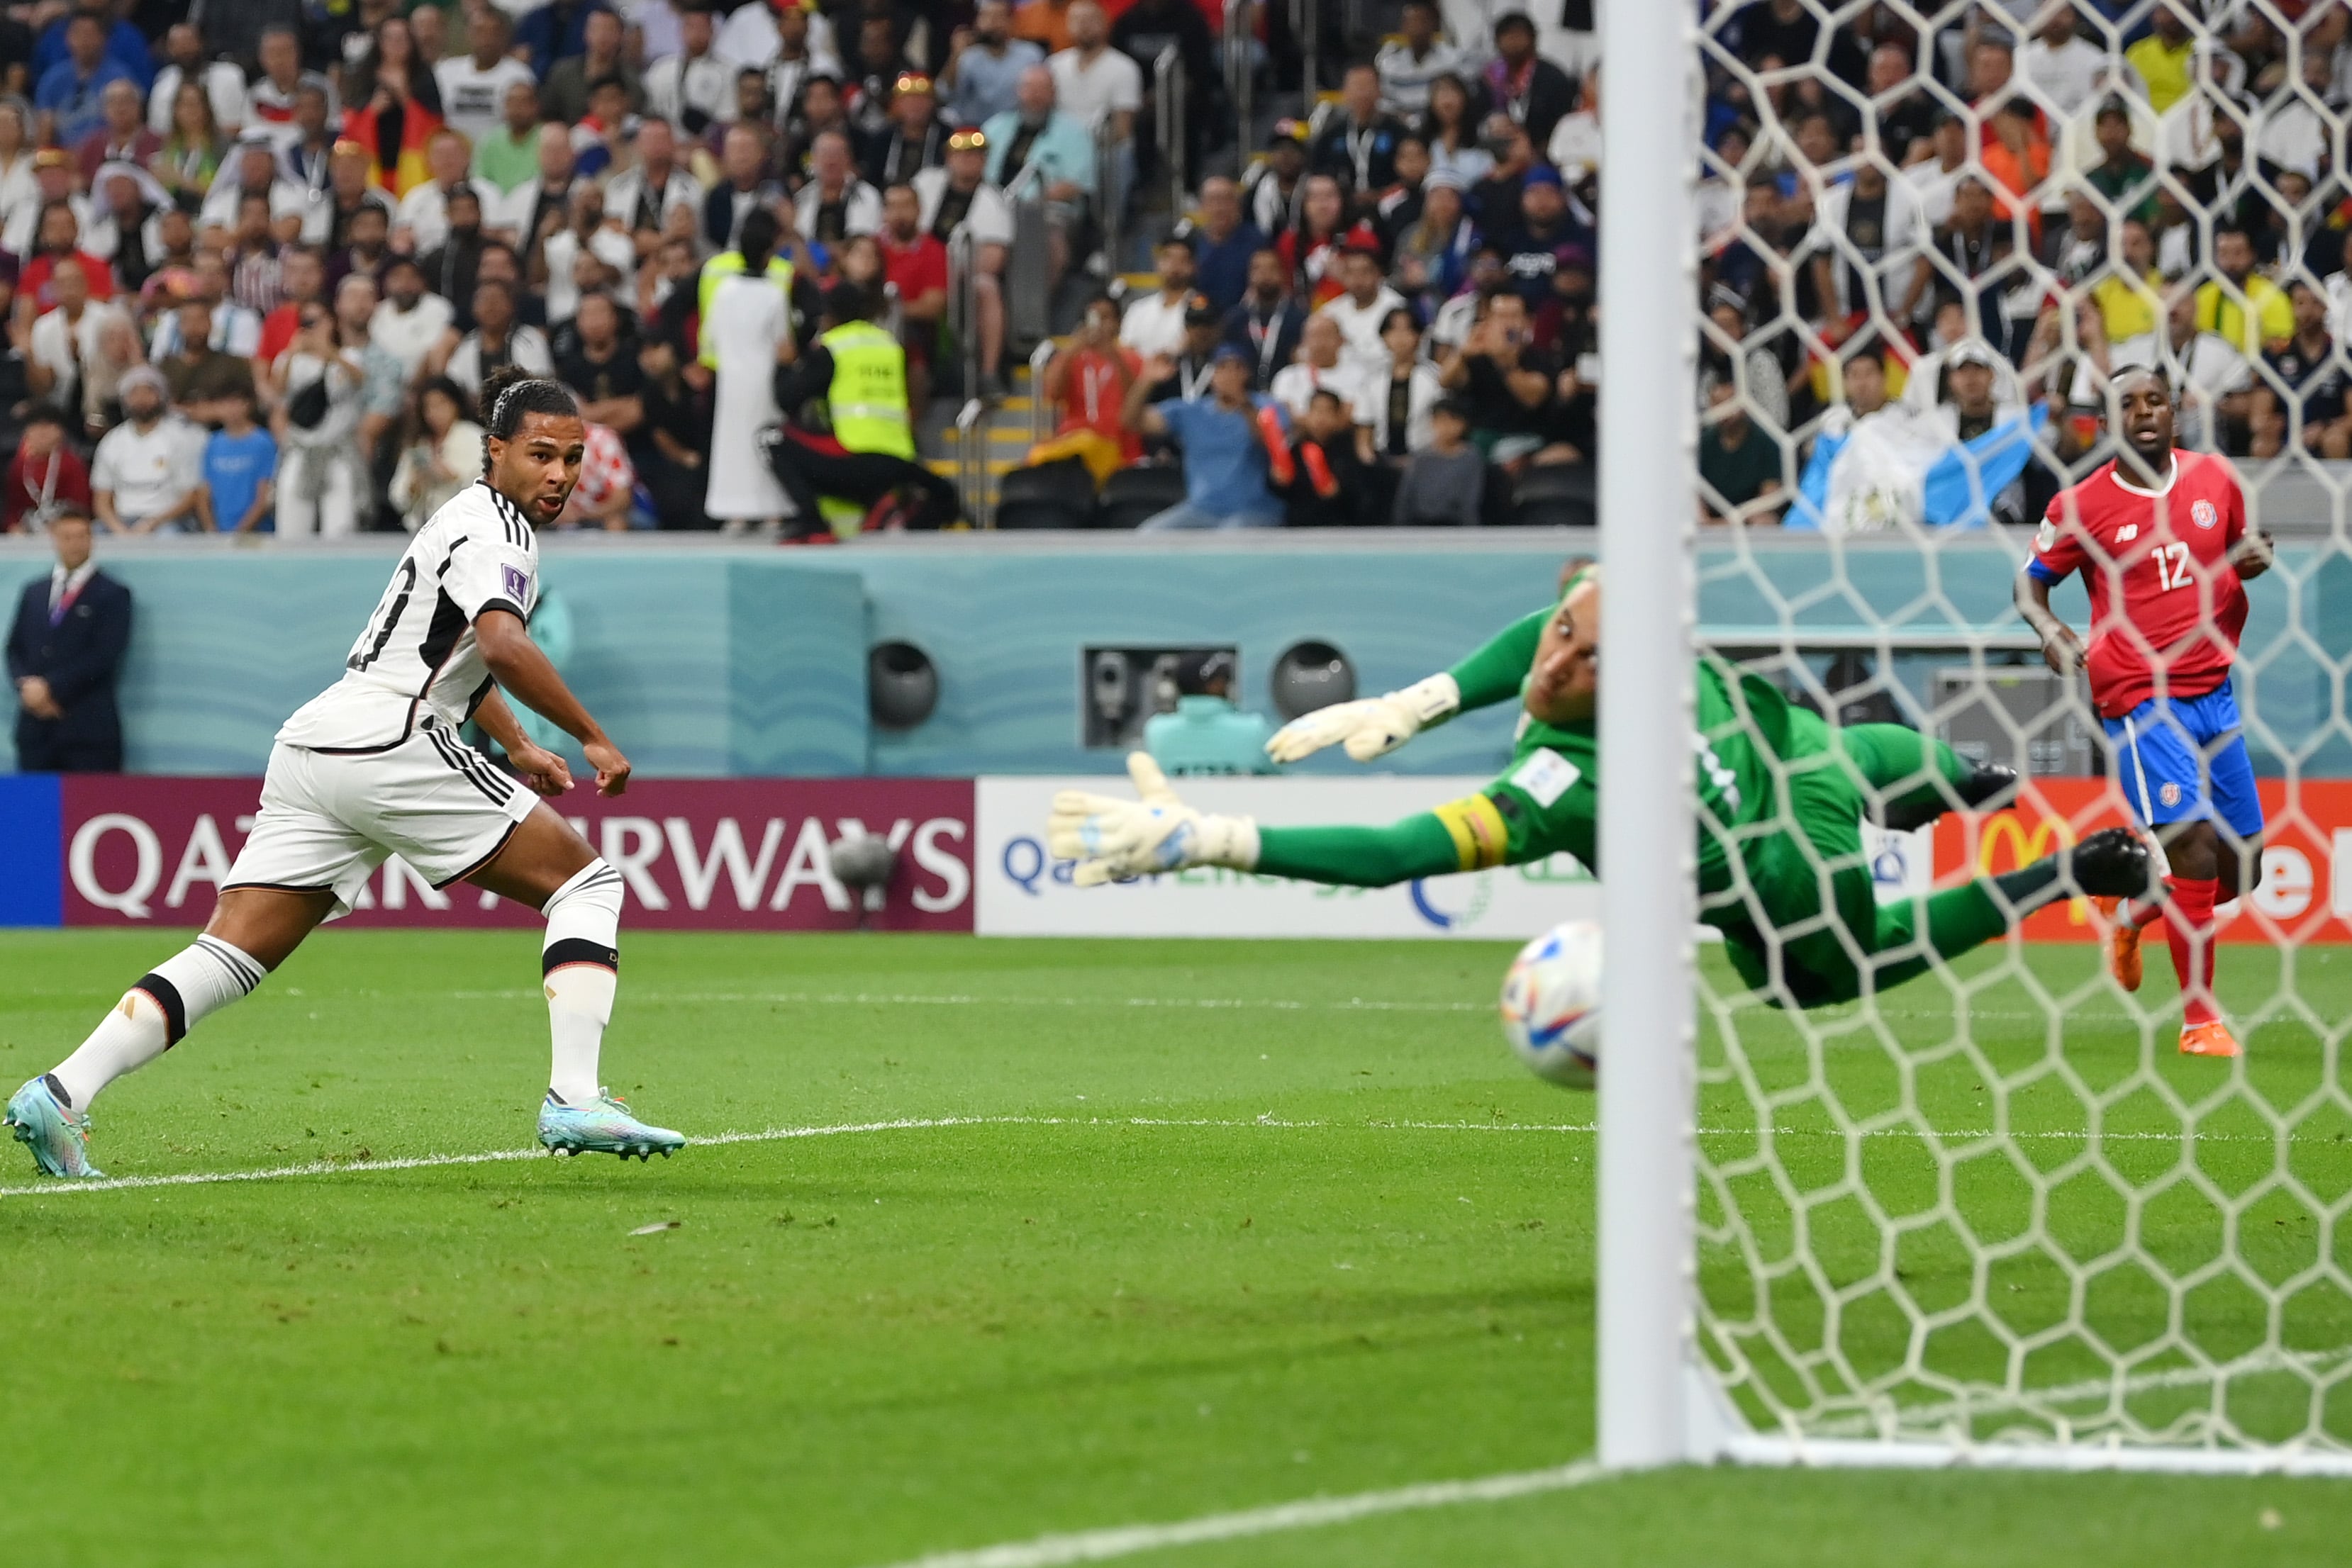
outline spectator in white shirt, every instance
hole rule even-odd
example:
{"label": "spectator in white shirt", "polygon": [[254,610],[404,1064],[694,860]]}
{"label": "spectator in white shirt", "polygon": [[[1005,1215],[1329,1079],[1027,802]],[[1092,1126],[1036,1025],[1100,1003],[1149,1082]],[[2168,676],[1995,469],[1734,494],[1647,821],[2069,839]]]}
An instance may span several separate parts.
{"label": "spectator in white shirt", "polygon": [[604,193],[591,182],[576,182],[571,189],[567,226],[548,237],[541,250],[545,315],[551,328],[571,322],[584,293],[605,289],[624,298],[634,290],[636,253],[635,238],[608,219]]}
{"label": "spectator in white shirt", "polygon": [[306,215],[310,205],[309,193],[302,185],[283,176],[278,155],[278,142],[265,133],[250,131],[239,141],[234,158],[225,162],[210,187],[197,218],[199,231],[215,227],[235,230],[239,203],[247,189],[268,193],[272,222],[289,217],[299,221]]}
{"label": "spectator in white shirt", "polygon": [[2076,16],[2071,5],[2049,5],[2032,38],[2015,54],[2014,78],[2032,88],[2045,108],[2053,109],[2061,118],[2073,116],[2108,87],[2111,79],[2128,71],[2120,59],[2081,37],[2076,30]]}
{"label": "spectator in white shirt", "polygon": [[1403,297],[1385,284],[1378,249],[1367,242],[1349,246],[1340,262],[1340,275],[1345,292],[1320,308],[1317,314],[1329,318],[1340,328],[1345,340],[1344,355],[1367,376],[1385,370],[1390,355],[1382,338],[1382,327],[1391,310],[1406,307]]}
{"label": "spectator in white shirt", "polygon": [[156,74],[147,102],[147,122],[155,134],[168,138],[173,131],[173,105],[182,82],[194,80],[205,89],[219,129],[232,137],[242,128],[247,113],[246,77],[234,63],[225,60],[205,61],[204,38],[194,26],[182,21],[170,26],[164,38],[168,61]]}
{"label": "spectator in white shirt", "polygon": [[99,359],[101,336],[110,324],[128,329],[131,319],[121,308],[110,303],[91,300],[82,261],[69,256],[58,262],[50,281],[57,307],[35,318],[26,340],[26,384],[35,397],[46,399],[62,409],[79,408],[86,365]]}
{"label": "spectator in white shirt", "polygon": [[1131,57],[1108,46],[1108,22],[1097,0],[1074,0],[1066,18],[1073,46],[1052,56],[1046,63],[1055,83],[1058,107],[1091,125],[1108,118],[1115,139],[1124,140],[1131,133],[1134,117],[1142,105],[1141,70]]}
{"label": "spectator in white shirt", "polygon": [[965,233],[971,242],[983,390],[992,395],[1001,386],[1000,370],[1006,330],[1002,280],[1013,232],[1011,211],[1001,192],[985,180],[986,138],[978,130],[963,130],[950,136],[944,167],[922,170],[912,180],[919,203],[919,228],[950,246],[951,267],[956,257],[953,236]]}
{"label": "spectator in white shirt", "polygon": [[711,10],[697,6],[680,14],[683,47],[678,53],[654,59],[645,71],[643,84],[647,115],[671,122],[691,138],[698,138],[714,124],[732,123],[736,117],[735,77],[739,67],[715,51],[716,20]]}
{"label": "spectator in white shirt", "polygon": [[1549,161],[1560,171],[1563,179],[1571,188],[1600,171],[1601,157],[1600,66],[1594,65],[1582,78],[1578,108],[1559,120],[1548,146]]}
{"label": "spectator in white shirt", "polygon": [[2255,383],[2253,370],[2243,354],[2221,334],[2197,329],[2196,285],[2192,281],[2175,285],[2168,291],[2166,321],[2158,330],[2106,345],[2103,356],[2095,344],[2079,363],[2070,399],[2079,406],[2105,406],[2105,381],[2126,366],[2158,367],[2168,371],[2179,408],[2177,440],[2182,448],[2218,450],[2222,423],[2244,419]]}
{"label": "spectator in white shirt", "polygon": [[1173,238],[1162,241],[1156,254],[1161,287],[1155,293],[1144,296],[1126,308],[1118,340],[1148,360],[1155,354],[1181,355],[1186,344],[1185,320],[1196,276],[1195,259],[1187,241]]}
{"label": "spectator in white shirt", "polygon": [[506,200],[505,193],[488,181],[473,178],[468,172],[469,152],[465,138],[446,128],[435,133],[426,145],[426,162],[431,179],[411,189],[400,201],[394,215],[391,243],[397,253],[423,256],[440,246],[448,236],[447,197],[449,193],[469,185],[475,192],[486,214],[501,211]]}
{"label": "spectator in white shirt", "polygon": [[192,518],[200,474],[201,432],[168,412],[166,384],[161,372],[143,364],[122,375],[119,387],[126,418],[99,443],[92,462],[91,483],[98,519],[110,533],[152,533]]}
{"label": "spectator in white shirt", "polygon": [[1439,37],[1439,21],[1434,0],[1407,0],[1402,10],[1401,37],[1386,42],[1375,55],[1374,65],[1381,82],[1382,108],[1392,114],[1416,118],[1426,110],[1432,85],[1440,75],[1464,75],[1470,68],[1465,53]]}
{"label": "spectator in white shirt", "polygon": [[794,4],[772,5],[762,0],[751,0],[734,8],[719,30],[714,45],[715,52],[739,68],[766,69],[781,58],[804,61],[809,70],[827,72],[838,78],[844,75],[834,28],[828,17],[815,6]]}
{"label": "spectator in white shirt", "polygon": [[1297,361],[1277,372],[1269,387],[1268,394],[1296,418],[1302,418],[1317,392],[1330,391],[1361,422],[1360,405],[1370,382],[1358,364],[1344,356],[1346,339],[1336,319],[1320,310],[1309,317],[1302,332]]}
{"label": "spectator in white shirt", "polygon": [[499,279],[485,278],[477,283],[473,308],[477,328],[460,340],[452,329],[427,364],[427,374],[445,374],[478,401],[483,382],[490,372],[509,363],[518,364],[533,376],[551,376],[555,369],[546,336],[537,329],[518,321],[515,290]]}
{"label": "spectator in white shirt", "polygon": [[509,54],[513,26],[509,19],[494,6],[481,5],[474,10],[467,23],[468,56],[441,60],[434,68],[445,122],[474,142],[491,132],[502,122],[506,90],[517,83],[537,85],[530,67]]}
{"label": "spectator in white shirt", "polygon": [[794,198],[795,226],[802,242],[833,245],[853,235],[879,234],[884,220],[880,193],[856,173],[849,140],[842,131],[829,131],[818,134],[811,149],[811,177]]}
{"label": "spectator in white shirt", "polygon": [[426,290],[425,277],[414,257],[393,257],[383,273],[385,296],[375,308],[369,322],[369,340],[401,361],[405,381],[415,382],[436,345],[451,329],[456,311],[451,301]]}

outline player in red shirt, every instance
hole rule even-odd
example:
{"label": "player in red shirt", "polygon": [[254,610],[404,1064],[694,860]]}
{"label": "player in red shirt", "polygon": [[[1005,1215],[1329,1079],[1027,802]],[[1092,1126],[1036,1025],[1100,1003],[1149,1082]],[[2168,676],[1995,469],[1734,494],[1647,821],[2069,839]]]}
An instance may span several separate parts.
{"label": "player in red shirt", "polygon": [[[2213,1002],[2213,909],[2258,883],[2263,821],[2230,677],[2248,607],[2242,584],[2271,565],[2269,537],[2247,529],[2242,492],[2224,457],[2174,450],[2173,391],[2163,370],[2133,368],[2116,377],[2118,457],[2053,500],[2018,585],[2017,605],[2042,638],[2045,662],[2062,676],[2087,667],[2094,705],[2112,742],[2116,778],[2131,812],[2166,848],[2169,904],[2130,903],[2111,910],[2110,969],[2127,990],[2140,981],[2139,931],[2167,913],[2167,936],[2184,998],[2183,1053],[2236,1057],[2241,1050]],[[2093,607],[2088,646],[2050,607],[2051,588],[2080,571]]]}

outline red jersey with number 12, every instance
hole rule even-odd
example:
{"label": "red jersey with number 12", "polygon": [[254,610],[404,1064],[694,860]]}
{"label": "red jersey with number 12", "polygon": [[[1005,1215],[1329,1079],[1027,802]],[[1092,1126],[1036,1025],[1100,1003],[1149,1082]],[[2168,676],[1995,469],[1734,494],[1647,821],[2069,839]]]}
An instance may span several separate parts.
{"label": "red jersey with number 12", "polygon": [[2242,494],[2231,465],[2220,455],[2179,451],[2168,485],[2151,490],[2126,479],[2113,461],[2054,498],[2040,528],[2029,572],[2053,585],[2079,571],[2084,575],[2094,617],[2087,660],[2094,706],[2104,717],[2120,717],[2159,694],[2185,699],[2218,689],[2230,674],[2246,617],[2248,601],[2229,554],[2247,531]]}

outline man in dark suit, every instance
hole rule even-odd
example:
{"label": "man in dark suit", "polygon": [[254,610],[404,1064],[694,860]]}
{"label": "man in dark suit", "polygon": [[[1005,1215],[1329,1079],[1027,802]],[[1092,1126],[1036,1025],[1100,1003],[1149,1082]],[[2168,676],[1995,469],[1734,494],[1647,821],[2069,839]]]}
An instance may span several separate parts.
{"label": "man in dark suit", "polygon": [[49,528],[58,564],[47,577],[26,584],[8,638],[6,662],[19,706],[15,736],[18,768],[25,772],[115,772],[121,768],[123,745],[113,688],[132,627],[132,596],[127,588],[99,571],[91,559],[91,519],[83,510],[68,508],[54,518]]}

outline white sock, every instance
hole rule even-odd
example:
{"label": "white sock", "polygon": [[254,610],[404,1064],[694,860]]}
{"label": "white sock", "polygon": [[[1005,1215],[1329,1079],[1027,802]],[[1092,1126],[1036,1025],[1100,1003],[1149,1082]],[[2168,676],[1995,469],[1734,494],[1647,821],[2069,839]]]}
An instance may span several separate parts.
{"label": "white sock", "polygon": [[551,1092],[565,1105],[593,1103],[602,1092],[599,1066],[602,1038],[610,1018],[617,986],[617,927],[623,902],[623,882],[620,873],[600,857],[557,890],[542,908],[549,924],[542,953],[543,987],[550,1009],[551,1040]]}
{"label": "white sock", "polygon": [[96,1095],[115,1080],[163,1054],[204,1017],[248,994],[267,974],[262,965],[232,945],[205,935],[141,979],[95,1029],[78,1050],[48,1075],[50,1086],[69,1109],[86,1113]]}

